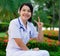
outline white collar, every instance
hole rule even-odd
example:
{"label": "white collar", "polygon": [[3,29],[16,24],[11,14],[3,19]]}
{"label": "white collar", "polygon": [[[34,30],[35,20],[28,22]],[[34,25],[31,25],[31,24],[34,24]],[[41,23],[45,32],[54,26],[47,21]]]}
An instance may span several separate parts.
{"label": "white collar", "polygon": [[27,22],[27,28],[25,27],[22,21],[21,17],[17,18],[19,19],[21,27],[25,28],[23,29],[25,30],[29,29],[29,22]]}

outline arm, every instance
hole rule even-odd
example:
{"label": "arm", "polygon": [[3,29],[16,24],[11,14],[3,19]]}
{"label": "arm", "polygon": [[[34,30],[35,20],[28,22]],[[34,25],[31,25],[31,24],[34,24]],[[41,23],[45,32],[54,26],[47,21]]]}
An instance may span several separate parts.
{"label": "arm", "polygon": [[30,50],[28,48],[24,43],[21,38],[22,38],[21,35],[19,27],[17,27],[17,24],[15,20],[12,20],[10,23],[8,33],[10,38],[14,39],[17,45],[23,50]]}
{"label": "arm", "polygon": [[42,30],[43,24],[44,23],[40,22],[40,18],[38,16],[38,23],[36,20],[35,23],[37,24],[38,28],[38,37],[36,39],[37,41],[42,42],[43,42],[43,31]]}
{"label": "arm", "polygon": [[42,42],[43,42],[43,33],[42,28],[38,30],[38,34],[37,41]]}
{"label": "arm", "polygon": [[35,40],[39,42],[43,42],[43,37],[44,37],[43,35],[43,31],[41,30],[38,31],[38,36],[34,38],[31,37],[31,40]]}
{"label": "arm", "polygon": [[23,42],[20,38],[14,38],[15,41],[19,47],[23,50],[30,50],[28,48]]}

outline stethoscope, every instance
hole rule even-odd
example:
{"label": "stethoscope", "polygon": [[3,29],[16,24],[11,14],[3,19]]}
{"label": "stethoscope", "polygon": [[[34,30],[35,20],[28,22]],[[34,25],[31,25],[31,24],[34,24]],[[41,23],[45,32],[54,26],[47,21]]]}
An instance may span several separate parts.
{"label": "stethoscope", "polygon": [[23,29],[24,32],[25,30],[23,27],[23,26],[20,21],[18,17],[18,20],[20,27],[19,29]]}
{"label": "stethoscope", "polygon": [[[25,30],[23,27],[23,26],[20,21],[18,17],[18,20],[20,27],[19,29],[23,29],[24,32]],[[31,36],[31,31],[29,33]]]}

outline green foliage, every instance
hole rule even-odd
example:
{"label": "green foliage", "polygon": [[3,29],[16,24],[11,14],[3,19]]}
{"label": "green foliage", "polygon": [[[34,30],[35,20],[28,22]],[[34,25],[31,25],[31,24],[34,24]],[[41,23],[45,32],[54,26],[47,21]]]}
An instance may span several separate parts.
{"label": "green foliage", "polygon": [[6,22],[10,22],[11,19],[18,17],[18,12],[17,14],[18,10],[18,9],[22,3],[26,2],[30,2],[30,0],[0,0],[0,20]]}
{"label": "green foliage", "polygon": [[[33,0],[35,1],[35,5],[38,4],[39,5],[37,13],[36,11],[34,16],[35,18],[39,16],[41,20],[44,24],[46,26],[45,24],[47,24],[51,27],[56,26],[58,26],[58,10],[59,12],[58,8],[59,4],[58,5],[58,0],[41,0],[37,1],[39,0]],[[53,18],[53,16],[54,16],[54,17]]]}
{"label": "green foliage", "polygon": [[0,37],[3,37],[7,34],[5,32],[0,32]]}
{"label": "green foliage", "polygon": [[60,52],[50,52],[50,56],[60,56]]}
{"label": "green foliage", "polygon": [[6,48],[6,46],[4,46],[4,42],[2,41],[0,41],[0,51],[2,49],[4,52]]}
{"label": "green foliage", "polygon": [[43,31],[45,32],[44,35],[46,37],[51,39],[58,40],[58,31],[50,30],[45,30],[47,31]]}
{"label": "green foliage", "polygon": [[0,56],[6,56],[6,52],[0,49]]}
{"label": "green foliage", "polygon": [[[32,48],[39,47],[41,51],[42,50],[48,50],[50,54],[50,56],[60,56],[60,46],[50,45],[46,44],[48,43],[43,43],[37,42],[33,40],[34,41],[30,41],[27,45],[30,49]],[[0,56],[6,56],[6,52],[5,49],[6,51],[6,46],[4,42],[2,41],[4,39],[2,37],[2,40],[0,39]]]}
{"label": "green foliage", "polygon": [[32,41],[31,41],[26,45],[31,49],[32,47],[32,49],[37,47],[41,50],[45,50],[52,51],[58,51],[58,46],[54,45],[50,45],[46,43],[42,42],[43,43]]}
{"label": "green foliage", "polygon": [[54,40],[58,40],[58,36],[50,36],[45,34],[44,36],[48,38],[50,38]]}
{"label": "green foliage", "polygon": [[4,52],[6,48],[4,41],[3,40],[5,39],[1,38],[0,39],[0,51],[2,49]]}
{"label": "green foliage", "polygon": [[8,30],[9,23],[3,22],[1,23],[0,24],[0,32],[4,32]]}

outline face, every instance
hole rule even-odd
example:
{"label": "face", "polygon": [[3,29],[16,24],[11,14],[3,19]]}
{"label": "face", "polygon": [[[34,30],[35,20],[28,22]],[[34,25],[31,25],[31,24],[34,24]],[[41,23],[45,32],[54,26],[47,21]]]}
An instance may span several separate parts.
{"label": "face", "polygon": [[31,16],[31,11],[29,7],[25,5],[21,8],[21,9],[19,13],[22,19],[24,20],[28,20]]}

